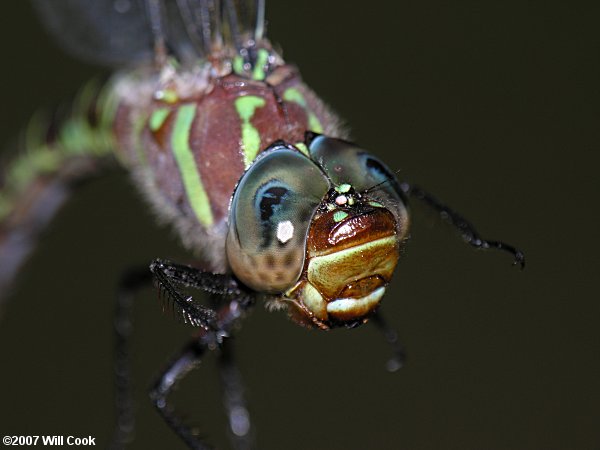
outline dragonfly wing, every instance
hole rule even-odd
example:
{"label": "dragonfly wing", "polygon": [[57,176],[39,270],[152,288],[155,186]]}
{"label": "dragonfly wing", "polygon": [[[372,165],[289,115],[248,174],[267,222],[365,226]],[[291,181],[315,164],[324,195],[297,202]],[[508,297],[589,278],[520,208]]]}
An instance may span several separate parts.
{"label": "dragonfly wing", "polygon": [[211,53],[214,49],[222,46],[234,48],[238,52],[243,48],[251,46],[262,39],[264,30],[264,0],[52,0],[32,0],[35,8],[47,29],[67,52],[80,59],[93,63],[111,66],[130,65],[153,59],[156,37],[162,37],[169,53],[183,60],[196,60]]}
{"label": "dragonfly wing", "polygon": [[222,19],[224,26],[224,30],[223,34],[230,45],[237,49],[238,51],[245,47],[250,47],[261,40],[264,34],[264,0],[223,0],[225,6]]}
{"label": "dragonfly wing", "polygon": [[145,60],[151,60],[153,53],[154,37],[145,8],[144,2],[137,0],[33,0],[34,7],[47,29],[57,41],[67,52],[80,59],[102,65],[117,66],[136,63]]}
{"label": "dragonfly wing", "polygon": [[216,49],[225,47],[235,49],[237,53],[246,48],[252,47],[263,38],[264,30],[264,0],[177,0],[173,2],[167,2],[162,6],[166,10],[165,33],[166,39],[170,47],[176,50],[179,55],[189,54],[190,47],[194,48],[196,56],[208,55]]}

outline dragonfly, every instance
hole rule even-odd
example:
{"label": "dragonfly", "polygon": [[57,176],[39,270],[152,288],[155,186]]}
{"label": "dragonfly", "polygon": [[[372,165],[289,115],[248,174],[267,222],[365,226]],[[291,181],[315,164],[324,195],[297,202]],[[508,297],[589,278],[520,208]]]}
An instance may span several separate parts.
{"label": "dragonfly", "polygon": [[410,232],[409,200],[427,204],[455,228],[467,243],[481,250],[494,249],[509,252],[518,266],[525,267],[524,253],[505,242],[484,239],[467,220],[418,186],[397,180],[395,172],[373,154],[351,142],[339,119],[303,82],[297,69],[284,61],[265,35],[265,6],[262,0],[97,1],[65,0],[50,2],[34,2],[44,24],[68,52],[89,61],[119,69],[107,82],[84,86],[67,115],[32,121],[22,149],[4,165],[0,182],[0,288],[5,292],[46,227],[81,181],[116,167],[125,167],[160,221],[171,225],[196,262],[190,266],[158,258],[147,266],[125,273],[118,288],[116,325],[117,423],[113,446],[120,448],[130,439],[133,427],[130,366],[131,306],[138,290],[154,281],[160,296],[182,321],[195,329],[192,337],[160,375],[151,392],[152,402],[169,427],[191,448],[208,447],[170,406],[169,398],[175,386],[210,352],[217,353],[225,386],[225,408],[236,447],[252,447],[252,427],[239,376],[232,357],[231,336],[248,311],[260,302],[273,310],[284,310],[295,323],[318,330],[351,329],[369,322],[380,328],[395,353],[388,365],[392,371],[402,366],[404,355],[395,332],[382,317],[380,306]]}

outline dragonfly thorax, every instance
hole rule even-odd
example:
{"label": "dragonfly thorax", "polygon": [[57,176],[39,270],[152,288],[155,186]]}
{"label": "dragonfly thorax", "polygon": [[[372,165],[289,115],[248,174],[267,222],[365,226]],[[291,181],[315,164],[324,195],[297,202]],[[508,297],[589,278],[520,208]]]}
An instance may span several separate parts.
{"label": "dragonfly thorax", "polygon": [[307,130],[339,136],[338,120],[302,81],[294,67],[283,65],[274,68],[268,75],[268,80],[256,80],[233,73],[220,77],[212,77],[209,65],[191,70],[174,67],[150,77],[138,71],[117,77],[112,89],[115,100],[113,124],[120,159],[130,168],[138,185],[163,221],[174,225],[184,244],[198,256],[207,270],[223,273],[227,271],[225,244],[230,200],[235,187],[244,173],[270,144],[278,140],[301,142]]}

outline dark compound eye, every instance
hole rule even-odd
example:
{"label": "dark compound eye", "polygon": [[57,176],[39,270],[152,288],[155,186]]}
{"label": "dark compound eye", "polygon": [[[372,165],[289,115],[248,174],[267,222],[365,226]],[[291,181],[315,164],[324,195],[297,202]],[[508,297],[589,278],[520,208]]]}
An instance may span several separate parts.
{"label": "dark compound eye", "polygon": [[278,146],[260,156],[240,180],[231,202],[229,230],[226,244],[228,260],[233,271],[240,280],[257,291],[274,293],[283,291],[292,286],[298,279],[303,268],[308,230],[315,211],[329,188],[329,182],[314,162],[299,152],[283,146]]}
{"label": "dark compound eye", "polygon": [[387,208],[395,215],[399,234],[403,235],[407,230],[408,216],[403,194],[400,189],[399,184],[394,174],[381,160],[357,146],[342,140],[323,136],[319,136],[311,141],[309,148],[311,158],[321,164],[322,168],[335,185],[350,184],[357,193],[368,192],[368,198]]}
{"label": "dark compound eye", "polygon": [[[273,238],[272,232],[277,228],[274,224],[286,201],[290,196],[290,191],[287,186],[282,186],[280,182],[276,180],[271,180],[259,188],[255,200],[255,209],[258,214],[263,238],[262,247],[267,248],[270,244]],[[290,240],[282,242],[279,242],[285,244]]]}
{"label": "dark compound eye", "polygon": [[373,157],[369,155],[364,158],[366,167],[370,173],[374,175],[375,177],[383,179],[387,179],[394,178],[394,176],[387,168],[383,163]]}
{"label": "dark compound eye", "polygon": [[314,161],[318,161],[335,185],[346,183],[352,185],[357,192],[361,192],[387,180],[392,180],[387,187],[389,194],[401,200],[401,195],[396,191],[397,183],[394,175],[385,164],[373,155],[350,143],[337,139],[322,136],[318,136],[311,143],[309,148],[311,157]]}
{"label": "dark compound eye", "polygon": [[265,188],[261,187],[257,193],[258,207],[256,208],[260,213],[260,219],[262,223],[270,220],[274,214],[276,209],[281,205],[284,199],[290,192],[285,186],[279,186],[269,187],[269,182]]}

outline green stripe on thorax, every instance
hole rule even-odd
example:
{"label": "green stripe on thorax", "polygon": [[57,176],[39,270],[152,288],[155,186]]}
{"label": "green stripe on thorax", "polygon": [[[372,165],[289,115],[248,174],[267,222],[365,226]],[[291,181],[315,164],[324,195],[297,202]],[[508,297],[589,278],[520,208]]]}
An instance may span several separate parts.
{"label": "green stripe on thorax", "polygon": [[307,104],[306,100],[300,91],[297,88],[291,87],[284,91],[283,95],[283,99],[290,102],[293,102],[299,105],[306,111],[308,118],[308,122],[309,130],[319,133],[323,133],[323,127],[321,123],[313,111],[310,110]]}
{"label": "green stripe on thorax", "polygon": [[151,115],[149,120],[149,124],[150,130],[154,132],[161,128],[164,123],[170,112],[170,109],[165,107],[159,107],[153,111]]}
{"label": "green stripe on thorax", "polygon": [[201,179],[200,173],[190,146],[190,135],[191,129],[196,113],[196,104],[184,104],[178,108],[175,119],[171,140],[172,150],[179,169],[187,196],[192,208],[201,224],[207,227],[213,224],[214,220],[209,200]]}
{"label": "green stripe on thorax", "polygon": [[257,108],[263,107],[266,103],[263,98],[256,96],[249,95],[240,97],[235,100],[235,108],[241,120],[241,133],[245,167],[248,168],[252,163],[260,150],[261,141],[259,131],[252,125],[251,121]]}

